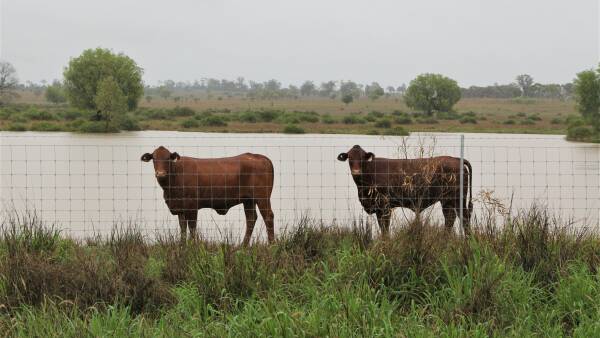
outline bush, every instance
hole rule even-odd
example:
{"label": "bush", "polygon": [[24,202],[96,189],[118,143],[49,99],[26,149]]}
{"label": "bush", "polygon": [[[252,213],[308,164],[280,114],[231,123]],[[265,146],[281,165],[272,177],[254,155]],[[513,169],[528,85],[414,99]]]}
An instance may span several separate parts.
{"label": "bush", "polygon": [[332,124],[336,123],[336,119],[335,119],[329,114],[325,114],[321,116],[321,122],[325,124]]}
{"label": "bush", "polygon": [[227,122],[226,118],[222,116],[212,115],[208,115],[201,119],[200,122],[203,126],[218,127],[220,127],[227,126]]}
{"label": "bush", "polygon": [[465,124],[469,123],[472,124],[477,124],[477,119],[475,117],[469,116],[464,116],[460,118],[460,123]]}
{"label": "bush", "polygon": [[283,133],[290,134],[303,134],[305,133],[304,129],[298,126],[291,124],[286,126],[285,126],[283,130]]}
{"label": "bush", "polygon": [[81,123],[78,130],[79,132],[88,133],[116,133],[120,131],[114,124],[110,123],[107,125],[106,121],[86,121]]}
{"label": "bush", "polygon": [[62,131],[63,129],[61,126],[54,123],[43,121],[45,122],[35,122],[32,124],[30,129],[33,131]]}
{"label": "bush", "polygon": [[514,125],[515,123],[515,121],[511,119],[510,119],[503,121],[503,124],[508,125]]}
{"label": "bush", "polygon": [[59,115],[61,115],[63,119],[71,121],[76,119],[81,118],[87,115],[89,115],[88,114],[78,110],[68,110],[63,112]]}
{"label": "bush", "polygon": [[193,119],[187,119],[181,122],[180,125],[184,128],[188,129],[189,128],[197,128],[201,125],[200,124],[197,120],[192,118]]}
{"label": "bush", "polygon": [[7,130],[12,131],[25,131],[27,130],[26,126],[22,123],[17,122],[13,122],[8,125]]}
{"label": "bush", "polygon": [[417,123],[424,124],[436,124],[440,122],[436,119],[432,117],[423,117],[423,116],[417,118]]}
{"label": "bush", "polygon": [[284,124],[294,124],[304,122],[310,123],[314,123],[319,122],[319,116],[316,112],[308,111],[295,111],[293,112],[287,112],[280,116],[277,121]]}
{"label": "bush", "polygon": [[[436,113],[436,117],[441,120],[457,120],[461,118],[461,115],[453,111],[449,111],[451,112],[440,112]],[[462,115],[464,116],[475,116],[475,113],[471,112],[464,114]]]}
{"label": "bush", "polygon": [[282,111],[276,110],[263,110],[257,112],[259,120],[265,122],[271,122],[275,120],[280,117],[283,113]]}
{"label": "bush", "polygon": [[241,122],[248,123],[257,123],[259,119],[257,113],[251,111],[247,111],[240,114],[239,113],[239,117],[238,117]]}
{"label": "bush", "polygon": [[558,117],[551,119],[551,124],[564,124],[565,121],[562,119]]}
{"label": "bush", "polygon": [[519,122],[521,123],[519,124],[524,125],[535,125],[535,121],[530,119],[526,119]]}
{"label": "bush", "polygon": [[515,115],[518,117],[526,117],[526,114],[524,112],[520,112]]}
{"label": "bush", "polygon": [[31,120],[44,120],[48,121],[53,120],[57,120],[57,116],[47,111],[42,111],[34,109],[32,109],[24,113],[25,117]]}
{"label": "bush", "polygon": [[541,121],[542,119],[539,115],[535,114],[533,114],[526,117],[530,120],[535,121]]}
{"label": "bush", "polygon": [[195,111],[188,107],[181,107],[177,106],[171,110],[170,114],[171,116],[180,117],[186,117],[195,115]]}
{"label": "bush", "polygon": [[356,115],[347,115],[343,117],[342,122],[345,124],[365,124],[366,122],[366,121],[362,116]]}
{"label": "bush", "polygon": [[573,126],[570,126],[567,131],[567,139],[571,140],[584,141],[590,140],[594,135],[594,131],[592,127],[591,126],[581,125],[577,125]]}
{"label": "bush", "polygon": [[390,120],[388,119],[380,119],[375,123],[375,127],[380,128],[391,128],[392,124]]}
{"label": "bush", "polygon": [[118,119],[119,128],[122,130],[129,131],[137,131],[141,130],[137,120],[132,116],[130,114],[121,115]]}

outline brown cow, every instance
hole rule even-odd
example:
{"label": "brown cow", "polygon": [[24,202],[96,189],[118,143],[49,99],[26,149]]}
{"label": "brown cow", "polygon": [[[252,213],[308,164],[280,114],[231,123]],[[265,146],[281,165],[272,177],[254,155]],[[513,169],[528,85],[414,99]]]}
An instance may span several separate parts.
{"label": "brown cow", "polygon": [[[376,214],[379,225],[383,235],[387,235],[389,231],[390,218],[392,209],[398,207],[410,208],[419,216],[420,211],[440,201],[442,206],[446,228],[451,229],[459,212],[460,206],[460,159],[446,156],[418,159],[398,159],[376,158],[374,154],[363,150],[358,144],[347,152],[339,154],[337,158],[340,162],[348,160],[353,180],[357,185],[360,202],[368,214]],[[463,208],[464,232],[469,233],[469,224],[472,211],[472,169],[469,161],[464,160],[464,165],[468,170],[464,169],[464,192],[463,201],[467,201],[467,193],[471,193],[471,198]]]}
{"label": "brown cow", "polygon": [[247,153],[232,157],[209,159],[201,159],[181,156],[175,152],[172,153],[161,145],[152,154],[148,153],[142,155],[141,160],[145,162],[153,161],[157,181],[164,191],[164,199],[171,213],[178,216],[183,240],[187,237],[186,228],[189,227],[191,236],[195,239],[195,234],[198,210],[204,208],[211,208],[221,215],[225,215],[229,209],[243,203],[246,219],[246,229],[243,244],[248,246],[257,217],[256,208],[257,205],[266,225],[269,243],[274,241],[274,233],[273,212],[271,208],[270,199],[273,186],[274,174],[272,162],[263,155]]}

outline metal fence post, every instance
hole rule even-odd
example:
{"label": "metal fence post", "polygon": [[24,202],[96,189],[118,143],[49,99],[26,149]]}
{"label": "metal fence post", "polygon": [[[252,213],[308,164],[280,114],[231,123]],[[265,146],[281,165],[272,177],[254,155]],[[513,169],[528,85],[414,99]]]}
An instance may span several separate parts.
{"label": "metal fence post", "polygon": [[459,205],[459,210],[460,230],[459,230],[462,235],[464,235],[464,227],[463,229],[464,222],[463,218],[464,198],[464,134],[461,134],[460,137],[460,175],[459,183],[460,183],[459,191],[460,195],[459,200],[460,200]]}

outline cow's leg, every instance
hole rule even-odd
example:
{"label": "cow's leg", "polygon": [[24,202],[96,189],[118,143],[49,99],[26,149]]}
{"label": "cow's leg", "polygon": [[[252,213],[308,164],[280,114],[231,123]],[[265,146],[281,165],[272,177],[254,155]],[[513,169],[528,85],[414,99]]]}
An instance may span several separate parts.
{"label": "cow's leg", "polygon": [[447,203],[442,203],[442,209],[445,221],[445,228],[449,233],[452,229],[454,224],[457,217],[457,210],[454,202],[445,202]]}
{"label": "cow's leg", "polygon": [[377,212],[376,214],[381,233],[383,237],[388,237],[389,233],[389,229],[391,214],[391,210],[389,209],[384,209],[382,210]]}
{"label": "cow's leg", "polygon": [[256,205],[254,201],[246,201],[243,203],[245,212],[246,222],[246,228],[245,235],[243,241],[243,246],[248,246],[252,235],[253,230],[257,217],[256,209]]}
{"label": "cow's leg", "polygon": [[196,233],[197,221],[198,210],[192,210],[194,211],[190,211],[186,212],[186,219],[190,234],[190,238],[193,240],[197,239]]}
{"label": "cow's leg", "polygon": [[258,207],[266,226],[267,234],[269,243],[273,243],[274,239],[274,215],[271,206],[270,199],[267,198],[263,199],[259,199],[257,202]]}
{"label": "cow's leg", "polygon": [[178,216],[180,228],[181,236],[180,234],[180,239],[183,243],[184,242],[187,240],[187,225],[186,214],[184,213],[179,213]]}

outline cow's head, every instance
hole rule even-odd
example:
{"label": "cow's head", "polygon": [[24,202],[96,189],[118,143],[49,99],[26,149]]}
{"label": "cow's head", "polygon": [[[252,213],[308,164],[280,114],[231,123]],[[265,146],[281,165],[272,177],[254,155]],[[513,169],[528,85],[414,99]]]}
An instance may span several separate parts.
{"label": "cow's head", "polygon": [[153,160],[154,169],[156,178],[160,181],[164,180],[168,177],[170,168],[172,163],[177,161],[180,157],[178,153],[176,152],[171,153],[169,150],[162,146],[156,148],[153,153],[146,153],[142,155],[141,160],[145,162],[150,162],[148,161]]}
{"label": "cow's head", "polygon": [[367,163],[372,161],[376,156],[371,152],[367,152],[358,145],[354,145],[348,152],[344,153],[340,153],[337,158],[340,161],[344,161],[348,160],[352,176],[357,176],[362,174]]}

